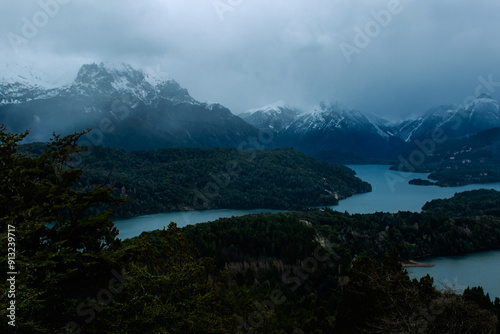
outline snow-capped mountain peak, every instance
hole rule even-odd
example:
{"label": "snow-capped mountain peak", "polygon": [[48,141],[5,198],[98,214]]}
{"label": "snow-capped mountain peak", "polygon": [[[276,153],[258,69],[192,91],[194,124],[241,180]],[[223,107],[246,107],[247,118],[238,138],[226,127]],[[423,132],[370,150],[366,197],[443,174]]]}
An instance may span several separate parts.
{"label": "snow-capped mountain peak", "polygon": [[332,103],[321,102],[311,113],[304,114],[288,126],[280,136],[280,140],[288,145],[298,148],[305,151],[316,152],[324,151],[335,155],[340,152],[355,152],[355,154],[360,154],[373,157],[378,157],[383,156],[397,145],[392,135],[368,119],[362,112],[350,109],[338,102]]}
{"label": "snow-capped mountain peak", "polygon": [[45,94],[45,92],[55,89],[56,85],[47,80],[47,75],[36,70],[29,66],[25,66],[17,64],[11,64],[9,63],[0,68],[0,105],[17,104],[29,101],[36,99]]}
{"label": "snow-capped mountain peak", "polygon": [[99,64],[94,63],[81,66],[73,85],[89,86],[90,87],[106,91],[113,90],[120,92],[126,91],[138,86],[142,86],[147,89],[152,89],[151,85],[145,80],[144,74],[140,71],[133,69],[129,64],[112,64],[112,65],[101,63]]}
{"label": "snow-capped mountain peak", "polygon": [[173,81],[174,80],[170,77],[169,73],[161,71],[161,70],[158,65],[155,69],[148,67],[144,70],[143,71],[144,76],[146,81],[150,83],[153,87],[163,82],[169,81]]}
{"label": "snow-capped mountain peak", "polygon": [[244,113],[239,115],[243,119],[255,127],[261,129],[270,129],[274,131],[280,131],[284,129],[296,119],[301,112],[301,111],[287,104],[285,101],[280,100],[271,104],[258,108],[251,109]]}
{"label": "snow-capped mountain peak", "polygon": [[22,85],[26,87],[36,87],[44,89],[50,89],[56,86],[44,78],[44,74],[37,71],[31,67],[27,66],[23,66],[18,64],[12,63],[8,63],[3,66],[0,70],[0,85],[12,85],[17,84]]}
{"label": "snow-capped mountain peak", "polygon": [[69,88],[72,93],[76,93],[83,96],[105,96],[109,97],[114,96],[126,96],[130,103],[134,106],[141,102],[148,105],[158,98],[165,98],[193,102],[194,100],[190,97],[188,92],[172,79],[163,79],[150,73],[134,68],[130,65],[125,63],[105,63],[101,62],[100,64],[93,63],[84,65],[81,67],[75,80]]}
{"label": "snow-capped mountain peak", "polygon": [[471,114],[478,111],[483,112],[491,113],[495,114],[495,117],[498,117],[499,111],[499,106],[498,102],[488,95],[483,93],[475,99],[470,102],[465,108],[466,110],[470,110]]}
{"label": "snow-capped mountain peak", "polygon": [[317,130],[328,131],[335,129],[342,131],[353,129],[362,129],[379,133],[379,135],[386,137],[388,135],[376,125],[371,122],[364,114],[356,110],[350,110],[344,105],[337,102],[328,104],[322,101],[319,106],[311,113],[303,115],[294,122],[291,126],[298,132],[304,133]]}
{"label": "snow-capped mountain peak", "polygon": [[[75,79],[68,85],[47,88],[20,83],[21,79],[15,76],[6,79],[6,86],[0,86],[0,121],[14,131],[21,132],[31,127],[31,137],[39,141],[48,140],[53,132],[64,134],[88,128],[93,128],[92,144],[101,144],[128,149],[154,149],[170,146],[198,146],[203,147],[232,146],[246,138],[257,134],[256,129],[234,115],[226,108],[218,104],[207,105],[192,98],[187,90],[171,79],[164,80],[124,63],[93,63],[81,66]],[[32,74],[33,79],[23,81],[33,83],[38,78]],[[22,87],[15,91],[9,87]]]}
{"label": "snow-capped mountain peak", "polygon": [[245,114],[253,114],[257,112],[267,113],[271,113],[275,112],[279,113],[283,112],[283,109],[295,109],[289,105],[284,101],[283,100],[279,100],[275,102],[262,107],[258,108],[249,109]]}
{"label": "snow-capped mountain peak", "polygon": [[137,69],[126,63],[107,63],[101,62],[82,65],[73,81],[65,85],[56,85],[44,80],[42,75],[28,67],[15,64],[6,66],[1,73],[0,86],[0,105],[17,104],[31,101],[48,99],[56,96],[63,97],[70,97],[79,96],[88,101],[95,101],[108,99],[125,98],[134,107],[140,103],[149,104],[160,98],[193,103],[195,101],[186,90],[173,80],[154,73],[150,73]]}
{"label": "snow-capped mountain peak", "polygon": [[466,106],[456,105],[444,105],[430,109],[422,116],[416,119],[403,122],[393,127],[398,136],[405,141],[409,142],[416,139],[427,138],[432,138],[432,133],[438,129],[446,134],[447,137],[457,137],[468,136],[487,129],[500,126],[500,108],[498,102],[486,94],[482,94],[468,103]]}

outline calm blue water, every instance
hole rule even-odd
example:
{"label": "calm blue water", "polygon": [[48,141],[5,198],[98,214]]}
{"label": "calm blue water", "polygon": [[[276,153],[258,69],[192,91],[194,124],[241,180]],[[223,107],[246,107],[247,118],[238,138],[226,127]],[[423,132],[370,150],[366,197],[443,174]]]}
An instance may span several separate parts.
{"label": "calm blue water", "polygon": [[284,212],[279,210],[268,210],[264,209],[246,210],[218,209],[214,210],[190,211],[161,213],[136,217],[128,219],[115,221],[115,225],[119,231],[119,238],[124,239],[140,235],[144,231],[148,231],[166,228],[172,221],[176,223],[178,227],[182,227],[202,222],[213,221],[219,218],[238,216],[254,213],[271,212],[271,213]]}
{"label": "calm blue water", "polygon": [[[390,171],[389,166],[373,165],[354,165],[349,167],[355,170],[358,177],[372,184],[372,193],[354,195],[347,199],[340,201],[339,205],[330,207],[334,210],[345,211],[352,213],[371,213],[379,211],[387,212],[408,211],[419,212],[425,203],[433,199],[451,197],[457,192],[483,188],[500,190],[500,183],[496,183],[448,188],[443,188],[435,186],[421,186],[409,185],[408,181],[414,178],[427,178],[428,174],[403,173]],[[500,251],[478,253],[457,257],[430,258],[424,261],[435,264],[435,267],[427,268],[410,268],[412,277],[420,277],[428,273],[435,278],[435,282],[441,281],[449,285],[454,285],[456,289],[462,290],[468,286],[482,285],[490,295],[500,297]],[[137,217],[114,222],[120,232],[119,237],[123,239],[136,236],[143,232],[167,227],[172,220],[180,227],[201,222],[212,221],[222,217],[240,216],[251,213],[268,212],[281,212],[277,210],[239,210],[223,209],[219,210],[191,211],[163,213]]]}
{"label": "calm blue water", "polygon": [[407,269],[411,278],[419,278],[428,274],[434,278],[435,285],[439,288],[449,287],[454,289],[461,293],[468,286],[482,286],[485,291],[489,293],[492,300],[496,297],[500,297],[500,250],[491,251],[468,254],[463,256],[443,257],[430,258],[418,261],[436,265],[433,267],[412,267]]}
{"label": "calm blue water", "polygon": [[420,212],[422,207],[427,201],[440,198],[451,198],[455,193],[482,188],[500,190],[500,183],[478,184],[456,187],[420,186],[407,184],[409,180],[417,178],[426,179],[429,174],[415,173],[402,173],[388,170],[390,166],[380,165],[353,165],[349,167],[357,172],[356,176],[372,185],[372,192],[368,193],[355,195],[339,202],[339,205],[330,207],[334,210],[337,210],[342,212],[347,211],[350,213],[373,213],[378,211],[387,212],[409,211]]}
{"label": "calm blue water", "polygon": [[[338,205],[330,207],[334,210],[352,213],[373,213],[379,211],[387,212],[410,211],[419,212],[424,204],[432,199],[452,197],[457,192],[483,188],[500,190],[500,183],[494,183],[482,185],[471,185],[451,188],[447,187],[409,185],[408,181],[414,178],[427,178],[428,174],[412,173],[401,173],[389,170],[389,166],[383,165],[353,165],[349,168],[354,169],[359,177],[372,185],[372,193],[359,194],[340,201]],[[212,221],[222,217],[240,216],[251,213],[266,212],[283,212],[279,210],[269,210],[265,209],[247,210],[217,209],[219,210],[190,211],[162,213],[136,217],[114,222],[120,232],[119,236],[123,239],[136,236],[143,232],[167,227],[172,220],[180,227],[201,222]]]}

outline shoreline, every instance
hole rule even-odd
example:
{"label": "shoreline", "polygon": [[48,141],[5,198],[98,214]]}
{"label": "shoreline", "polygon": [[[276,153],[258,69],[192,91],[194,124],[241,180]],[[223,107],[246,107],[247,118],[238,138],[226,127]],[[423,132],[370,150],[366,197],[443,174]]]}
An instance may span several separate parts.
{"label": "shoreline", "polygon": [[403,267],[433,267],[436,265],[432,264],[425,263],[419,262],[417,262],[413,260],[408,260],[410,261],[403,261],[402,264]]}

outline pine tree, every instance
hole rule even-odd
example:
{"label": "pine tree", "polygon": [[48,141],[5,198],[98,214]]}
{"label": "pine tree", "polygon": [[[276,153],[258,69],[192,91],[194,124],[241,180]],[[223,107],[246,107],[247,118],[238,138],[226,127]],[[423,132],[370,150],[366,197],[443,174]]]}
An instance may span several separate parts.
{"label": "pine tree", "polygon": [[[14,228],[16,257],[14,269],[18,272],[16,297],[17,305],[16,317],[18,330],[25,332],[44,332],[49,329],[56,330],[63,324],[61,319],[74,317],[75,308],[82,299],[95,294],[98,287],[105,286],[110,269],[114,266],[103,256],[102,249],[117,248],[120,240],[116,238],[118,232],[111,219],[112,211],[99,212],[94,215],[90,210],[97,204],[119,205],[125,201],[111,196],[111,189],[98,186],[84,191],[76,191],[73,186],[83,173],[70,164],[72,155],[86,150],[76,144],[85,131],[62,137],[56,134],[41,155],[32,157],[18,153],[19,144],[29,133],[15,134],[9,133],[4,125],[0,127],[0,222],[2,227],[1,238],[2,244],[8,240],[7,230],[9,226]],[[5,252],[1,254],[0,265],[5,269],[8,260]],[[1,307],[0,316],[5,317],[5,308]],[[1,286],[4,291],[6,281],[2,281]],[[7,296],[2,295],[2,303],[7,300]]]}

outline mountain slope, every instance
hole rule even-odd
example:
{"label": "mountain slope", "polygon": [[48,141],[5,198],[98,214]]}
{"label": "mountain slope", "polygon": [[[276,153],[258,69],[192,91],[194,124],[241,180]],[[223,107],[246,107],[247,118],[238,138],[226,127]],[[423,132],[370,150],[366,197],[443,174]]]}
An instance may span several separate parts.
{"label": "mountain slope", "polygon": [[[395,170],[398,169],[405,171],[409,168],[417,172],[421,172],[430,173],[429,178],[437,181],[437,184],[441,186],[456,186],[477,183],[500,182],[500,172],[498,168],[500,164],[500,128],[492,128],[467,137],[455,138],[449,139],[443,143],[439,144],[426,146],[429,151],[426,151],[425,158],[417,164],[408,166],[405,162],[390,168]],[[410,144],[403,156],[406,160],[415,151],[424,153],[421,147],[414,147]]]}
{"label": "mountain slope", "polygon": [[302,115],[282,132],[279,139],[281,145],[288,145],[308,153],[323,152],[335,152],[339,150],[367,158],[386,158],[394,155],[401,145],[401,141],[382,129],[382,128],[368,119],[365,115],[358,111],[350,110],[339,104],[327,105],[323,103],[313,113]]}
{"label": "mountain slope", "polygon": [[274,103],[260,108],[251,109],[244,113],[239,115],[244,120],[258,129],[267,130],[271,130],[277,133],[285,129],[297,118],[301,111],[296,108],[289,105],[282,101],[278,101]]}
{"label": "mountain slope", "polygon": [[432,138],[432,133],[438,129],[444,133],[449,138],[457,138],[472,135],[481,131],[500,126],[500,108],[498,102],[485,94],[483,94],[464,107],[456,105],[445,105],[430,109],[420,118],[403,122],[398,125],[393,129],[395,134],[403,140],[407,142],[413,141],[417,139]]}
{"label": "mountain slope", "polygon": [[[53,88],[21,84],[14,82],[8,84],[4,82],[0,112],[0,122],[5,124],[16,133],[31,128],[32,141],[46,141],[51,135],[53,131],[64,134],[88,128],[95,129],[86,139],[93,144],[101,144],[124,149],[152,149],[175,146],[202,147],[237,146],[249,137],[256,136],[257,130],[233,114],[226,108],[218,104],[208,104],[199,102],[192,98],[186,90],[173,80],[153,77],[126,64],[111,65],[102,63],[83,65],[80,69],[76,78],[70,85]],[[10,85],[10,91],[4,88]]]}

